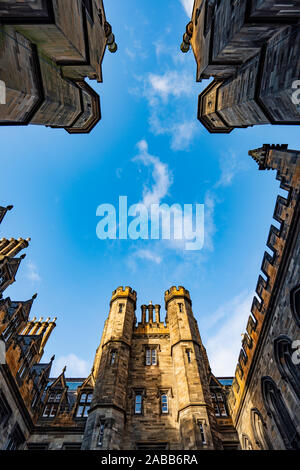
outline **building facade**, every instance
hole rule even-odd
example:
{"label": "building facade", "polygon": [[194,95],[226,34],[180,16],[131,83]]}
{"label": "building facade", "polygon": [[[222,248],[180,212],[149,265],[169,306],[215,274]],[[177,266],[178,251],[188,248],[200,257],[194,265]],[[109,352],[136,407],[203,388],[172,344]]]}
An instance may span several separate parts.
{"label": "building facade", "polygon": [[[30,239],[0,239],[0,394],[0,449],[58,450],[68,449],[97,450],[117,450],[150,449],[163,450],[300,449],[300,443],[300,261],[299,217],[300,209],[300,153],[283,145],[265,145],[249,152],[261,170],[275,170],[282,189],[288,192],[286,197],[278,196],[274,214],[276,225],[272,225],[267,244],[269,251],[265,253],[253,303],[234,378],[215,377],[211,369],[192,309],[190,294],[184,287],[172,287],[165,292],[165,314],[163,319],[160,305],[142,304],[139,322],[136,315],[137,293],[129,287],[119,287],[112,294],[109,312],[90,375],[85,378],[67,378],[65,368],[57,379],[50,376],[53,357],[49,363],[41,362],[46,343],[56,324],[56,320],[29,318],[35,295],[29,301],[14,301],[1,295],[14,280],[23,257],[16,256],[29,245]],[[0,207],[0,222],[11,208]]]}
{"label": "building facade", "polygon": [[277,225],[272,225],[269,235],[267,245],[272,254],[265,252],[261,268],[262,273],[259,277],[246,332],[244,336],[235,376],[229,398],[229,406],[234,425],[238,432],[241,444],[244,449],[300,449],[300,301],[300,151],[287,150],[287,146],[265,146],[249,152],[259,166],[260,170],[275,170],[282,189],[286,191],[286,197],[278,196],[274,214]]}
{"label": "building facade", "polygon": [[0,125],[22,125],[33,124],[65,129],[69,133],[89,133],[101,118],[99,95],[86,83],[85,78],[102,82],[102,70],[101,66],[106,47],[113,53],[117,48],[111,26],[107,21],[102,0],[38,0],[18,1],[2,0],[0,4],[0,82],[3,96],[0,107]]}
{"label": "building facade", "polygon": [[275,0],[195,0],[191,22],[187,26],[183,39],[181,50],[187,52],[191,45],[197,64],[197,81],[214,78],[199,96],[198,109],[198,118],[210,133],[230,133],[233,129],[262,124],[300,124],[300,93],[299,89],[300,67],[300,0],[284,0],[279,2]]}

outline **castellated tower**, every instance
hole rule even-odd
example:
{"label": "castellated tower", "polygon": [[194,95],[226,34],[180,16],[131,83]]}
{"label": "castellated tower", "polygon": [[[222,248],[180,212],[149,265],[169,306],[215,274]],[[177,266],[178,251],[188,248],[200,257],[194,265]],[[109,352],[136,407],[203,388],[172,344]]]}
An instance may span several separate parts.
{"label": "castellated tower", "polygon": [[173,287],[165,293],[165,302],[170,334],[170,344],[176,394],[176,400],[178,419],[182,442],[184,449],[197,449],[201,447],[201,434],[199,430],[205,430],[205,436],[206,448],[213,449],[218,447],[218,440],[214,433],[215,423],[214,410],[212,406],[209,387],[210,369],[205,349],[202,344],[196,320],[193,315],[191,299],[188,291],[180,286],[179,288]]}
{"label": "castellated tower", "polygon": [[[100,346],[96,354],[94,368],[96,380],[90,412],[86,425],[82,449],[121,449],[124,430],[129,369],[133,330],[135,322],[136,292],[129,287],[119,287],[113,292],[110,304],[110,312],[105,324]],[[105,434],[103,429],[105,426]]]}
{"label": "castellated tower", "polygon": [[[166,449],[172,450],[237,448],[239,443],[227,410],[226,400],[227,390],[211,373],[205,349],[202,344],[196,320],[193,315],[191,299],[188,291],[182,287],[172,287],[165,293],[166,321],[161,321],[161,306],[150,303],[141,305],[141,321],[137,322],[135,313],[136,307],[136,292],[129,287],[119,287],[112,294],[108,319],[106,320],[100,345],[96,353],[93,370],[95,381],[95,388],[83,439],[82,449],[101,450]],[[223,396],[222,421],[217,422],[216,409],[212,396],[218,396]]]}

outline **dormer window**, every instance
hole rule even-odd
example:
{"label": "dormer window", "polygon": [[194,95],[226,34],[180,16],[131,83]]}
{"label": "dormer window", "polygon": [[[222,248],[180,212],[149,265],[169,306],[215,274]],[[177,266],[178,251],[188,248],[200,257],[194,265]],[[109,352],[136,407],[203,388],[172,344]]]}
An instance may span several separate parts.
{"label": "dormer window", "polygon": [[92,400],[92,393],[82,393],[80,397],[79,403],[76,415],[76,417],[83,418],[81,417],[86,417],[88,416],[88,412],[90,408],[90,404]]}
{"label": "dormer window", "polygon": [[48,399],[43,412],[43,417],[50,418],[54,418],[57,414],[60,403],[62,396],[62,391],[53,391],[48,395]]}

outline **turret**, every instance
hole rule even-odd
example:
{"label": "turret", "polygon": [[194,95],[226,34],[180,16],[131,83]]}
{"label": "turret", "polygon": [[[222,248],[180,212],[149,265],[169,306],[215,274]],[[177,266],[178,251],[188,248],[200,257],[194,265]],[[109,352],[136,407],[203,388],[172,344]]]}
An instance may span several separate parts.
{"label": "turret", "polygon": [[127,388],[131,342],[136,319],[135,313],[136,305],[136,292],[128,287],[118,287],[112,294],[109,315],[105,325],[101,341],[94,364],[95,375],[95,387],[93,397],[84,435],[82,449],[86,450],[91,449],[97,450],[108,449],[120,449],[122,440],[125,420]]}
{"label": "turret", "polygon": [[220,445],[216,434],[213,430],[215,426],[215,419],[210,396],[207,358],[205,350],[202,344],[196,320],[192,311],[192,304],[189,292],[183,286],[173,287],[165,292],[165,302],[167,313],[170,336],[171,353],[175,380],[176,382],[178,419],[181,432],[183,448],[192,450],[203,448],[203,431],[205,435],[205,449],[218,449]]}

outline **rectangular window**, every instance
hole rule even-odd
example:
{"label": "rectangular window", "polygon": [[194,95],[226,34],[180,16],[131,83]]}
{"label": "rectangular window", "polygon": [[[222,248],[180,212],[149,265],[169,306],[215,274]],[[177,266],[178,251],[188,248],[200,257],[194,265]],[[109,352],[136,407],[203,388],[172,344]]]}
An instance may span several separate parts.
{"label": "rectangular window", "polygon": [[119,313],[122,313],[123,311],[124,304],[119,304]]}
{"label": "rectangular window", "polygon": [[100,429],[99,436],[98,445],[101,446],[103,445],[104,432],[105,426],[103,422],[100,422]]}
{"label": "rectangular window", "polygon": [[167,394],[162,394],[161,397],[161,409],[162,413],[167,414],[168,412],[168,398]]}
{"label": "rectangular window", "polygon": [[199,427],[201,440],[202,444],[206,444],[205,433],[204,434],[204,429],[203,425],[201,421],[199,421],[198,424]]}
{"label": "rectangular window", "polygon": [[115,364],[116,358],[116,353],[114,350],[111,354],[111,365]]}
{"label": "rectangular window", "polygon": [[83,0],[83,3],[89,15],[91,20],[93,21],[93,11],[92,0]]}
{"label": "rectangular window", "polygon": [[12,411],[2,391],[0,389],[0,424],[1,426],[5,426],[10,417],[12,413]]}
{"label": "rectangular window", "polygon": [[151,351],[150,349],[146,349],[146,365],[151,365]]}
{"label": "rectangular window", "polygon": [[179,310],[182,314],[183,308],[183,304],[182,303],[178,303]]}
{"label": "rectangular window", "polygon": [[191,363],[191,352],[188,348],[186,351],[187,357],[188,362]]}
{"label": "rectangular window", "polygon": [[135,400],[135,414],[141,414],[142,412],[142,396],[139,392],[137,395],[136,393]]}
{"label": "rectangular window", "polygon": [[48,404],[44,407],[43,417],[47,417],[51,418],[55,417],[58,409],[58,405]]}
{"label": "rectangular window", "polygon": [[25,442],[25,438],[18,424],[16,424],[10,436],[7,446],[6,445],[6,450],[18,450],[23,443]]}
{"label": "rectangular window", "polygon": [[152,365],[156,365],[157,363],[157,358],[156,349],[152,349],[152,354],[151,352],[152,360]]}
{"label": "rectangular window", "polygon": [[77,417],[81,418],[82,417],[86,417],[88,416],[88,412],[90,408],[90,404],[92,400],[92,393],[82,393],[79,400],[79,405],[77,409],[76,416]]}

